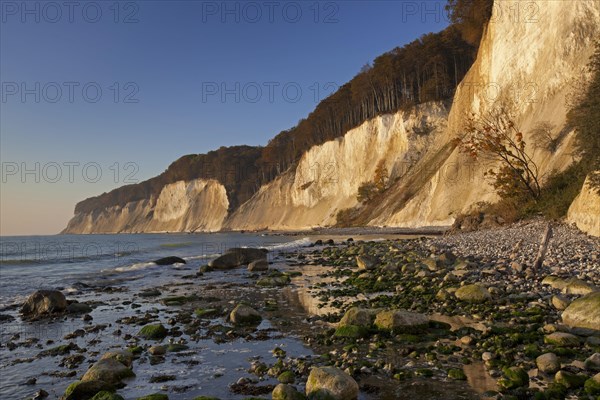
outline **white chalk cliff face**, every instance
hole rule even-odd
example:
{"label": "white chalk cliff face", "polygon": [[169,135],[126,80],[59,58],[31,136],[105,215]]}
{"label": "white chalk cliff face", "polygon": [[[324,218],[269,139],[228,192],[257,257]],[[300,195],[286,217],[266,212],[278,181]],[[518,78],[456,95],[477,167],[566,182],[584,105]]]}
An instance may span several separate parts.
{"label": "white chalk cliff face", "polygon": [[312,148],[303,155],[296,168],[286,172],[264,187],[229,217],[225,225],[233,229],[302,229],[335,224],[337,211],[357,205],[357,190],[362,183],[373,181],[378,163],[383,162],[389,172],[391,181],[402,177],[411,165],[424,154],[434,138],[446,129],[447,109],[442,103],[432,103],[419,106],[409,112],[400,112],[375,118],[348,132],[345,136]]}
{"label": "white chalk cliff face", "polygon": [[[573,162],[573,133],[566,128],[567,99],[577,81],[586,77],[586,67],[594,48],[593,40],[600,37],[600,0],[561,1],[549,0],[541,2],[496,2],[492,18],[484,34],[476,61],[458,88],[450,107],[440,103],[423,104],[412,109],[374,118],[347,132],[345,136],[314,147],[304,154],[298,164],[261,188],[254,196],[229,215],[226,189],[216,181],[177,182],[166,186],[157,197],[76,216],[70,222],[65,232],[80,233],[107,232],[210,231],[222,229],[302,229],[335,224],[338,210],[355,206],[358,188],[364,182],[373,180],[378,163],[383,162],[390,173],[392,185],[385,196],[362,210],[360,222],[367,225],[408,227],[450,225],[459,213],[468,211],[483,201],[495,202],[498,198],[482,174],[493,165],[471,162],[454,147],[453,140],[462,131],[467,113],[484,114],[501,104],[509,104],[543,178],[554,170],[562,170]],[[540,123],[548,123],[562,139],[554,152],[534,147],[531,132]]]}
{"label": "white chalk cliff face", "polygon": [[574,223],[581,230],[595,236],[600,236],[600,194],[591,188],[589,184],[589,176],[588,176],[579,195],[575,199],[569,209],[567,219],[570,223]]}
{"label": "white chalk cliff face", "polygon": [[[482,40],[476,61],[458,88],[450,112],[447,130],[424,158],[423,169],[437,169],[431,177],[422,173],[410,182],[400,181],[390,192],[387,200],[380,203],[371,213],[371,225],[411,226],[450,225],[458,214],[470,210],[477,202],[498,200],[490,185],[484,180],[483,172],[493,166],[482,162],[473,163],[455,149],[443,160],[449,149],[445,148],[454,136],[460,135],[467,113],[484,114],[500,104],[510,105],[521,130],[543,178],[553,170],[563,170],[573,161],[572,150],[573,132],[566,130],[567,97],[572,91],[576,80],[586,76],[586,67],[593,52],[593,41],[600,35],[600,1],[572,1],[517,2],[521,7],[520,17],[511,14],[507,2],[496,2],[494,13]],[[531,132],[541,122],[552,124],[555,133],[561,132],[563,139],[554,153],[534,147]],[[399,194],[408,190],[417,192],[412,197],[399,199]]]}
{"label": "white chalk cliff face", "polygon": [[214,180],[204,180],[199,179],[188,182],[180,181],[164,186],[156,200],[153,198],[129,203],[123,207],[112,207],[89,214],[76,214],[65,229],[64,233],[113,233],[199,231],[217,231],[222,228],[222,224],[227,214],[229,204],[224,186]]}

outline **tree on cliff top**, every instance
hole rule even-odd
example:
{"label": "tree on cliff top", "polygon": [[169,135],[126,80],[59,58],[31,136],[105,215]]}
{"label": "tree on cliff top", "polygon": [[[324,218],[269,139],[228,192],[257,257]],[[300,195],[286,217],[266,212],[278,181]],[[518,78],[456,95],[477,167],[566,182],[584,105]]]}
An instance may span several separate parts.
{"label": "tree on cliff top", "polygon": [[493,7],[493,0],[448,0],[448,4],[446,5],[446,9],[449,13],[451,22],[458,28],[464,40],[472,45],[478,45],[482,37],[484,26],[491,18]]}

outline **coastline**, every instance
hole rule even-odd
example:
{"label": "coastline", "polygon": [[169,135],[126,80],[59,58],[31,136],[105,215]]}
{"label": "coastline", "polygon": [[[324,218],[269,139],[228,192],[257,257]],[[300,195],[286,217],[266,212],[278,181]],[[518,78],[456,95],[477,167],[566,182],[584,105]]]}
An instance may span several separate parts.
{"label": "coastline", "polygon": [[[505,393],[552,389],[553,376],[539,371],[535,358],[550,352],[557,353],[565,371],[590,378],[594,374],[584,366],[584,361],[600,350],[600,334],[566,326],[561,319],[562,311],[554,306],[557,297],[567,304],[600,287],[600,261],[593,251],[600,246],[600,239],[582,234],[568,225],[558,224],[542,269],[533,273],[530,267],[546,221],[534,220],[506,227],[444,236],[387,229],[330,230],[298,233],[289,236],[309,236],[312,243],[304,248],[295,247],[269,256],[269,271],[253,272],[243,267],[222,271],[198,266],[203,260],[167,269],[173,273],[169,281],[132,291],[120,286],[87,288],[67,296],[90,307],[91,324],[75,316],[33,323],[42,330],[51,325],[62,332],[50,342],[38,342],[44,351],[71,343],[77,344],[85,361],[71,367],[72,375],[58,368],[50,380],[41,380],[57,397],[103,353],[111,349],[133,352],[133,370],[138,376],[117,392],[133,399],[149,391],[168,393],[171,399],[188,399],[201,394],[240,399],[250,395],[266,397],[278,382],[280,373],[292,371],[295,387],[302,392],[311,367],[330,365],[345,371],[360,384],[360,399],[380,399],[478,398],[502,388]],[[384,328],[375,323],[381,310],[402,310],[427,317],[427,325]],[[230,321],[229,314],[237,304],[250,304],[263,317],[259,326],[238,327]],[[161,323],[168,329],[165,340],[153,341],[138,337],[143,325]],[[233,364],[211,359],[210,351],[222,352],[220,345],[249,350],[250,359],[231,353]],[[504,368],[520,368],[530,376],[527,384],[505,389],[507,378]],[[457,299],[457,289],[476,284],[485,289],[484,301]],[[366,311],[368,323],[339,324],[343,316],[351,307]],[[546,342],[553,333],[575,334],[578,344],[565,347]],[[57,356],[33,354],[32,365],[69,360],[75,355],[69,353]],[[155,356],[150,348],[171,344],[186,346],[184,350]],[[10,346],[27,351],[27,340],[13,336]],[[373,256],[373,266],[357,265],[358,256]],[[567,389],[569,395],[584,395],[584,387]],[[91,332],[104,332],[101,343],[95,343]],[[211,372],[198,377],[199,364]],[[68,337],[83,326],[83,336]],[[167,379],[163,386],[144,382]],[[109,331],[121,332],[112,339]],[[195,388],[201,381],[203,390]]]}

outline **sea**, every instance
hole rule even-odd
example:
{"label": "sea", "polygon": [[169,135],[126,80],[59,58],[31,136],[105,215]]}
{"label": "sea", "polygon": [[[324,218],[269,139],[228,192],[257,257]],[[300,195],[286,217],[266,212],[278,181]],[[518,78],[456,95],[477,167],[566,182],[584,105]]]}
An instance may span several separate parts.
{"label": "sea", "polygon": [[[196,234],[175,233],[171,234],[116,234],[96,235],[6,236],[0,238],[0,400],[31,399],[41,388],[49,394],[48,399],[59,399],[68,385],[82,376],[90,365],[108,350],[123,349],[127,344],[125,338],[127,334],[134,336],[141,327],[118,324],[118,318],[150,312],[160,314],[161,322],[168,327],[168,317],[177,313],[176,307],[164,307],[155,298],[146,302],[135,295],[144,289],[169,285],[191,288],[201,294],[204,288],[231,281],[255,290],[254,285],[248,286],[248,272],[245,268],[228,271],[215,271],[193,281],[185,278],[196,273],[199,267],[231,247],[262,247],[270,250],[269,257],[276,258],[278,253],[306,247],[311,241],[306,237],[229,233]],[[210,339],[192,341],[186,334],[181,337],[189,341],[190,351],[170,355],[158,366],[151,365],[146,355],[134,363],[135,378],[118,392],[128,400],[154,393],[167,393],[171,400],[190,399],[200,395],[215,396],[224,399],[242,399],[248,396],[232,393],[229,386],[241,378],[253,377],[247,373],[251,360],[259,359],[269,364],[276,362],[271,352],[276,346],[284,349],[290,356],[301,357],[313,354],[300,337],[290,337],[279,334],[267,319],[257,328],[269,334],[260,341],[239,339],[217,343]],[[99,304],[91,313],[94,321],[84,322],[80,316],[50,321],[24,322],[19,315],[19,307],[31,293],[44,288],[61,290],[68,299]],[[69,368],[62,364],[66,356],[39,356],[45,349],[72,342],[85,350],[86,360],[77,367]],[[182,257],[188,263],[160,266],[152,261],[169,256]],[[80,337],[66,340],[64,336],[81,329],[91,329],[97,325],[103,328]],[[175,381],[150,383],[157,372],[175,377]],[[103,287],[121,288],[117,293],[98,291]],[[140,308],[132,309],[132,301],[141,304]],[[118,326],[123,326],[123,332],[115,332]]]}

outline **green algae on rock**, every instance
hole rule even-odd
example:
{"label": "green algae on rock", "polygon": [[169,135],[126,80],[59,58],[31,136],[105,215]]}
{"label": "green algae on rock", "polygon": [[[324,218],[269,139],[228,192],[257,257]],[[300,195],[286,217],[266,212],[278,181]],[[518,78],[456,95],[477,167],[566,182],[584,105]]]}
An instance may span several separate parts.
{"label": "green algae on rock", "polygon": [[151,324],[145,326],[139,331],[138,336],[149,340],[162,340],[167,336],[168,332],[166,328],[161,324]]}
{"label": "green algae on rock", "polygon": [[90,400],[124,400],[124,398],[118,394],[107,391],[101,391],[91,398]]}
{"label": "green algae on rock", "polygon": [[471,284],[460,287],[456,290],[455,295],[457,299],[464,301],[474,303],[482,303],[487,301],[491,299],[491,295],[488,289],[478,284]]}

